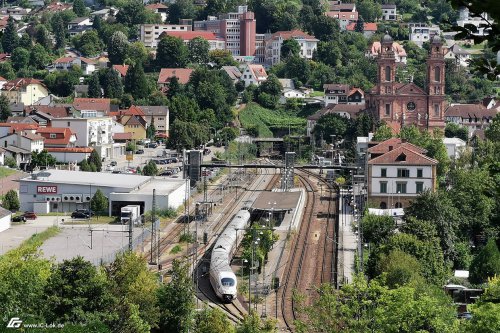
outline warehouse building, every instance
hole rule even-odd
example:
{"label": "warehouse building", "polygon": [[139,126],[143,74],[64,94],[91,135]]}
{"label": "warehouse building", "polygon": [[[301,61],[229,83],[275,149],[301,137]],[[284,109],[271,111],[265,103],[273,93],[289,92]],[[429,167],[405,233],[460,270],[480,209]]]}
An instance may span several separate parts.
{"label": "warehouse building", "polygon": [[188,188],[185,180],[174,179],[162,177],[153,177],[130,174],[119,174],[58,170],[51,170],[35,173],[20,180],[20,198],[22,211],[33,211],[37,213],[62,212],[71,212],[77,209],[88,209],[90,200],[99,188],[109,200],[109,215],[119,215],[121,207],[128,205],[141,205],[141,214],[152,209],[153,199],[153,190],[156,190],[156,209],[171,208],[175,209],[183,204]]}

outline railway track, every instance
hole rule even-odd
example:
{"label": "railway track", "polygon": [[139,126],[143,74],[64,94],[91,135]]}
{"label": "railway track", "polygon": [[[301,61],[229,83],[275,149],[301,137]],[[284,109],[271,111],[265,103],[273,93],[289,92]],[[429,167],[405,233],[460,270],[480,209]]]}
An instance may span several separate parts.
{"label": "railway track", "polygon": [[[234,322],[239,322],[243,319],[243,315],[247,313],[238,299],[229,304],[220,303],[220,301],[216,296],[209,281],[208,275],[211,250],[208,250],[201,254],[202,258],[198,263],[193,273],[196,281],[198,281],[197,285],[198,299],[206,302],[212,307],[217,307],[221,309],[227,314],[229,319]],[[253,179],[258,180],[247,189],[246,193],[253,193],[254,191],[271,190],[279,180],[279,175],[274,173],[274,171],[269,169],[264,169],[262,173]],[[227,223],[240,208],[236,205],[228,204],[229,210],[225,215],[225,218],[221,218],[213,228],[212,234],[215,235],[220,234],[223,230]],[[269,182],[262,189],[262,183],[259,176],[273,174],[273,176]],[[245,192],[243,192],[242,199],[245,194]]]}
{"label": "railway track", "polygon": [[[295,290],[304,293],[309,287],[318,286],[322,283],[331,283],[333,279],[334,251],[334,236],[335,224],[331,214],[335,206],[331,189],[331,185],[317,174],[309,171],[299,171],[298,174],[300,182],[306,190],[307,196],[307,201],[300,229],[292,245],[281,293],[281,310],[282,318],[287,330],[293,331],[293,322],[297,317],[293,296]],[[315,187],[320,184],[329,189],[326,205],[321,192],[320,194]],[[321,258],[321,265],[317,264],[317,258]],[[316,184],[315,180],[319,180],[320,183]]]}

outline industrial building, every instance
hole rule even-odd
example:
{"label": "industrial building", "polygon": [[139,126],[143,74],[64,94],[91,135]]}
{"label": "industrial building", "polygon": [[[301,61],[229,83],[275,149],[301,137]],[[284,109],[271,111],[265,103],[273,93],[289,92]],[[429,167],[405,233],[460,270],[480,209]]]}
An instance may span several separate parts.
{"label": "industrial building", "polygon": [[42,172],[34,173],[28,177],[19,180],[20,184],[21,211],[33,211],[37,213],[62,212],[71,212],[77,209],[88,209],[90,200],[99,188],[109,200],[109,215],[119,215],[121,207],[128,205],[141,205],[141,214],[152,209],[153,201],[153,189],[156,193],[156,209],[171,208],[175,209],[182,205],[189,190],[185,180],[157,177],[143,176],[131,174],[120,174],[57,170],[50,169]]}

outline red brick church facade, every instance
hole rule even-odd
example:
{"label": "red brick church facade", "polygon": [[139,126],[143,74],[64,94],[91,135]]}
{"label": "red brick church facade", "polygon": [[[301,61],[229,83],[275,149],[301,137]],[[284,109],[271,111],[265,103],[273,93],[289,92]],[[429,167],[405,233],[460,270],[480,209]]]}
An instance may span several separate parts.
{"label": "red brick church facade", "polygon": [[427,87],[426,91],[412,82],[406,83],[396,82],[396,61],[392,46],[393,40],[389,35],[385,35],[381,42],[381,50],[377,59],[378,69],[377,85],[367,96],[367,107],[373,111],[378,120],[383,121],[391,127],[394,132],[399,132],[400,128],[405,126],[414,125],[422,129],[445,128],[444,113],[447,106],[445,91],[445,68],[444,53],[441,40],[436,35],[431,42],[429,55],[427,61]]}

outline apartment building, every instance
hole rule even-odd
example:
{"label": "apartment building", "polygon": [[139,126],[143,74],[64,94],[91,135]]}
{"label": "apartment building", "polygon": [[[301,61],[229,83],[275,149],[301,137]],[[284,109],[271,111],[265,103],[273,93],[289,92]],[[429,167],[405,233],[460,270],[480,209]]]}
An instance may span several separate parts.
{"label": "apartment building", "polygon": [[160,37],[164,32],[171,31],[183,31],[183,32],[192,30],[192,26],[189,24],[177,24],[179,25],[171,24],[141,24],[140,27],[140,41],[147,47],[152,48],[156,48],[159,43]]}
{"label": "apartment building", "polygon": [[300,51],[299,56],[306,59],[312,59],[313,53],[317,48],[319,40],[314,37],[296,29],[291,31],[279,31],[267,37],[265,41],[265,62],[266,66],[272,66],[280,62],[281,56],[281,49],[282,45],[285,40],[294,39],[300,44]]}

